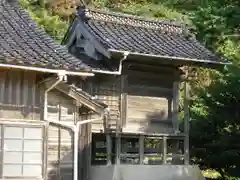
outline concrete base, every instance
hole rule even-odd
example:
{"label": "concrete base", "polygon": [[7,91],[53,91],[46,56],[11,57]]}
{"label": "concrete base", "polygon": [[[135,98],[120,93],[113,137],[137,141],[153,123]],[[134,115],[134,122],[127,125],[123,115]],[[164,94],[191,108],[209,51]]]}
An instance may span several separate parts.
{"label": "concrete base", "polygon": [[172,165],[117,165],[113,165],[111,166],[92,166],[91,169],[90,176],[90,180],[205,180],[198,166]]}

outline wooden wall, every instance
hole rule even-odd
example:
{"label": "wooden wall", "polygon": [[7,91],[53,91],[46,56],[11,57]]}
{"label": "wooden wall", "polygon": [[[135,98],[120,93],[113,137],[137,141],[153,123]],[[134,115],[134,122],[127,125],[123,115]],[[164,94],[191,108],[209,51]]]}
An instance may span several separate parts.
{"label": "wooden wall", "polygon": [[[109,128],[115,130],[116,126],[116,121],[120,121],[120,105],[121,99],[120,101],[121,89],[121,77],[119,76],[105,75],[99,75],[91,81],[91,87],[89,93],[97,100],[108,105],[108,106],[111,110],[109,118]],[[100,132],[104,130],[104,126],[102,121],[98,121],[94,123],[92,123],[92,131],[95,132]],[[99,115],[92,115],[91,118],[95,118],[100,117]]]}
{"label": "wooden wall", "polygon": [[[47,161],[48,179],[53,180],[58,179],[69,180],[73,178],[73,134],[72,130],[67,128],[51,125],[50,125],[48,129],[48,157]],[[72,125],[78,120],[78,112],[76,107],[73,102],[73,100],[62,93],[57,91],[53,90],[48,93],[48,119],[63,122],[67,124]]]}
{"label": "wooden wall", "polygon": [[[126,93],[125,97],[126,101],[125,103],[126,109],[126,114],[123,120],[123,132],[133,132],[156,133],[170,133],[172,130],[171,118],[172,114],[172,104],[173,80],[171,79],[171,75],[161,78],[161,74],[146,73],[136,76],[134,71],[128,71],[124,90]],[[150,74],[154,77],[148,77]]]}
{"label": "wooden wall", "polygon": [[[17,123],[22,120],[22,121],[32,123],[32,120],[37,122],[43,119],[44,91],[44,87],[43,83],[39,84],[40,81],[43,80],[43,74],[38,74],[35,72],[0,69],[0,118],[9,121],[14,121]],[[73,134],[72,130],[62,127],[50,124],[44,139],[47,143],[44,156],[46,161],[46,173],[44,169],[46,178],[50,180],[71,180],[73,177]],[[74,100],[56,90],[53,90],[48,93],[48,119],[59,121],[72,125],[78,121],[90,117],[79,116],[79,108],[75,106]],[[86,129],[83,125],[80,136],[81,136],[80,141],[81,146],[79,154],[82,154],[81,150],[85,149],[86,144],[88,145],[91,131]],[[84,169],[84,173],[88,171]],[[86,141],[86,143],[82,143]]]}
{"label": "wooden wall", "polygon": [[[85,83],[82,82],[77,85],[101,102],[105,103],[111,109],[109,123],[110,130],[116,131],[117,123],[119,121],[122,132],[140,133],[151,133],[168,134],[174,132],[173,117],[174,119],[173,107],[173,103],[177,102],[174,96],[175,86],[174,88],[174,83],[179,81],[180,76],[179,71],[176,67],[162,66],[152,66],[140,64],[128,63],[124,65],[123,72],[121,76],[98,74],[94,77],[87,80]],[[100,121],[98,122],[92,123],[92,132],[104,132],[104,124]],[[100,117],[96,115],[92,115],[91,118]]]}
{"label": "wooden wall", "polygon": [[5,69],[0,69],[0,118],[15,119],[23,119],[36,120],[40,119],[40,108],[41,102],[40,87],[37,86],[36,83],[38,76],[35,72],[17,71]]}

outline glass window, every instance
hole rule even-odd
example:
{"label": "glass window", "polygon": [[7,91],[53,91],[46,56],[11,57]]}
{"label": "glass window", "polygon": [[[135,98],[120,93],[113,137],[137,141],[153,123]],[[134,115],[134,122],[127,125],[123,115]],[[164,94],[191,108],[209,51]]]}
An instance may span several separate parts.
{"label": "glass window", "polygon": [[10,177],[17,176],[22,176],[22,165],[12,164],[4,164],[3,167],[3,174],[4,178],[6,176],[12,176]]}
{"label": "glass window", "polygon": [[3,159],[3,163],[22,163],[22,152],[11,152],[5,151],[4,154]]}
{"label": "glass window", "polygon": [[13,138],[19,139],[20,137],[20,140],[23,136],[23,128],[21,127],[4,127],[4,138],[8,138],[15,139]]}
{"label": "glass window", "polygon": [[42,141],[40,140],[24,140],[24,151],[35,151],[39,152],[40,151],[41,153],[42,149]]}
{"label": "glass window", "polygon": [[42,161],[42,153],[40,152],[24,152],[23,157],[23,162],[29,164],[40,164]]}
{"label": "glass window", "polygon": [[4,144],[3,142],[4,146],[4,151],[21,151],[23,150],[23,146],[22,146],[23,144],[21,138],[20,140],[12,139],[5,139],[5,136],[4,139]]}
{"label": "glass window", "polygon": [[24,131],[24,138],[27,139],[42,139],[42,128],[35,127],[37,128],[33,127],[35,128],[25,128]]}
{"label": "glass window", "polygon": [[38,177],[42,176],[42,166],[40,165],[23,165],[23,176]]}
{"label": "glass window", "polygon": [[2,165],[2,176],[5,177],[21,177],[19,176],[26,177],[37,177],[42,176],[42,171],[43,157],[42,159],[43,153],[43,140],[42,127],[16,127],[4,125],[3,132],[3,145],[1,150],[3,151],[3,162],[0,162]]}

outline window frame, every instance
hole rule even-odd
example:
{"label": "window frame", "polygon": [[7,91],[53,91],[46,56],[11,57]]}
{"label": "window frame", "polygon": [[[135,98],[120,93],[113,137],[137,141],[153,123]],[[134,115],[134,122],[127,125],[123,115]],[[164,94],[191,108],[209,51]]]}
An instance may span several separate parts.
{"label": "window frame", "polygon": [[[19,123],[15,122],[17,123],[0,123],[0,133],[1,131],[0,140],[0,178],[12,179],[13,178],[24,178],[28,179],[35,178],[41,178],[45,177],[45,164],[46,148],[45,148],[47,140],[47,136],[45,136],[47,128],[45,124],[43,123],[35,123],[31,122],[32,124],[26,123],[28,122]],[[4,163],[4,154],[6,150],[4,150],[4,141],[7,140],[20,140],[23,145],[25,141],[26,143],[26,140],[32,140],[41,141],[41,150],[36,151],[30,150],[26,150],[22,149],[25,148],[23,146],[21,150],[10,150],[7,152],[20,152],[22,156],[22,158],[21,162],[17,163],[12,163],[10,162]],[[3,173],[4,165],[20,165],[21,167],[21,176],[4,176],[4,171]],[[39,176],[26,176],[23,171],[24,165],[36,165],[41,166],[41,175]],[[5,138],[5,134],[3,133],[7,130],[4,129],[7,127],[12,127],[21,128],[22,130],[22,137],[14,138]],[[27,128],[40,128],[41,130],[41,138],[25,138],[24,135],[24,130]],[[25,153],[36,153],[34,152],[41,154],[41,162],[31,163],[26,163],[23,158]]]}

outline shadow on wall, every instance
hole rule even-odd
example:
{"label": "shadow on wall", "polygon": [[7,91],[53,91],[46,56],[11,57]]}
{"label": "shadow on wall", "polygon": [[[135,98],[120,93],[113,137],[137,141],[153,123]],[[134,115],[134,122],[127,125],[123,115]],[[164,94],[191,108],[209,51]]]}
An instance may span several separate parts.
{"label": "shadow on wall", "polygon": [[171,117],[170,117],[166,119],[166,114],[167,114],[165,110],[161,110],[159,113],[159,111],[157,112],[147,113],[147,114],[144,121],[140,121],[136,120],[137,121],[132,121],[131,124],[137,124],[138,128],[137,131],[148,133],[152,133],[150,134],[157,133],[162,134],[166,133],[169,134],[174,132],[173,129],[172,120],[171,122]]}

